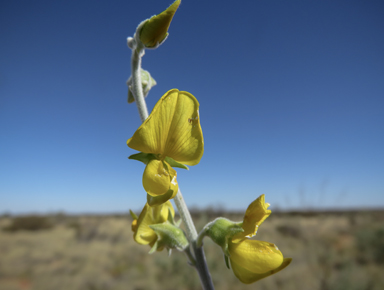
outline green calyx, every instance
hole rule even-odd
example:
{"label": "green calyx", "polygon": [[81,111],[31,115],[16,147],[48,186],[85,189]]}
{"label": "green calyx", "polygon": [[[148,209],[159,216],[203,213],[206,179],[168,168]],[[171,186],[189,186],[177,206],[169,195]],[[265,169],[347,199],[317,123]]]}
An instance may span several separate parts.
{"label": "green calyx", "polygon": [[228,243],[233,236],[238,233],[243,232],[242,222],[234,222],[229,220],[225,218],[220,217],[205,226],[202,232],[204,236],[208,236],[217,244],[221,247],[225,255],[229,257]]}
{"label": "green calyx", "polygon": [[153,246],[149,253],[153,253],[159,248],[165,247],[169,249],[176,249],[180,251],[184,251],[189,245],[189,243],[182,230],[178,227],[172,224],[168,221],[161,223],[148,226],[157,234],[158,238],[156,242]]}

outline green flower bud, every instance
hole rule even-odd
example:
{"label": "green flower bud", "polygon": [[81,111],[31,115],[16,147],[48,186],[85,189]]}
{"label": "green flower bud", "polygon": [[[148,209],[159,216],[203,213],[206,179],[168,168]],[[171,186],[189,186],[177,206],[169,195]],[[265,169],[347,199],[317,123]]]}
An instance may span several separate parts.
{"label": "green flower bud", "polygon": [[173,17],[180,4],[181,0],[176,0],[173,4],[160,14],[153,16],[148,20],[144,24],[140,32],[140,40],[146,48],[155,48],[163,42],[167,38],[168,34],[168,30]]}
{"label": "green flower bud", "polygon": [[[143,69],[141,69],[141,81],[143,93],[145,97],[147,96],[151,88],[157,84],[157,83],[152,77],[149,72]],[[127,82],[128,88],[128,103],[132,103],[135,101],[134,96],[130,88],[132,80],[132,77],[130,77]]]}

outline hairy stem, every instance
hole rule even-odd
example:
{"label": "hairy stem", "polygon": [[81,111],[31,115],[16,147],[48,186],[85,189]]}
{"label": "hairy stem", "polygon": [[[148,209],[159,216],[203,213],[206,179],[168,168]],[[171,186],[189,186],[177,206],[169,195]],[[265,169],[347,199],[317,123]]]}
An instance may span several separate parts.
{"label": "hairy stem", "polygon": [[180,215],[185,225],[186,229],[187,238],[191,243],[193,251],[195,255],[195,259],[196,263],[194,265],[199,275],[204,290],[213,290],[214,288],[212,281],[211,276],[208,269],[203,248],[201,247],[197,247],[196,242],[198,235],[191,216],[180,190],[180,188],[177,194],[174,199],[174,201],[178,209]]}
{"label": "hairy stem", "polygon": [[130,87],[131,91],[133,94],[139,113],[140,118],[143,123],[147,118],[148,116],[148,111],[144,97],[141,81],[141,51],[137,51],[136,49],[132,49],[131,67],[132,79],[132,83]]}
{"label": "hairy stem", "polygon": [[[195,257],[194,258],[195,262],[193,266],[195,267],[197,271],[204,290],[214,290],[214,288],[210,274],[207,265],[203,248],[195,246],[198,235],[191,216],[181,193],[179,190],[174,200],[180,215],[185,225],[187,237],[190,242]],[[134,96],[141,120],[143,123],[148,117],[148,111],[144,97],[141,81],[141,57],[144,53],[144,51],[135,47],[132,50],[131,66],[132,78],[132,82],[130,86],[130,89]]]}

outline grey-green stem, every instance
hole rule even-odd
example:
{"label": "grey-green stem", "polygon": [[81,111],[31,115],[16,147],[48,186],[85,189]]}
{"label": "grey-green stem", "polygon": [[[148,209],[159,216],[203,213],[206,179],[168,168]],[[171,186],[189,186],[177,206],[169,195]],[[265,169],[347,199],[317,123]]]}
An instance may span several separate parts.
{"label": "grey-green stem", "polygon": [[[208,269],[203,248],[196,246],[196,240],[198,236],[192,218],[184,200],[180,190],[179,190],[174,200],[185,226],[187,237],[191,244],[194,255],[195,264],[193,265],[197,271],[204,290],[214,290],[212,279]],[[148,117],[148,112],[142,88],[141,79],[141,57],[144,53],[144,49],[139,49],[137,43],[132,48],[131,68],[132,78],[132,82],[130,89],[134,96],[141,120],[143,123]],[[136,41],[139,41],[136,36]]]}
{"label": "grey-green stem", "polygon": [[179,189],[177,194],[174,199],[174,201],[178,209],[180,215],[185,225],[187,237],[191,244],[193,251],[195,255],[195,259],[196,263],[194,265],[199,275],[204,290],[213,290],[214,288],[211,276],[208,269],[203,248],[201,246],[197,248],[196,242],[198,235],[191,216],[180,190]]}
{"label": "grey-green stem", "polygon": [[131,91],[134,96],[135,100],[139,113],[140,118],[143,123],[146,120],[148,116],[148,112],[142,88],[141,79],[141,55],[139,55],[143,52],[136,49],[132,49],[131,67],[132,73],[132,83],[130,87]]}

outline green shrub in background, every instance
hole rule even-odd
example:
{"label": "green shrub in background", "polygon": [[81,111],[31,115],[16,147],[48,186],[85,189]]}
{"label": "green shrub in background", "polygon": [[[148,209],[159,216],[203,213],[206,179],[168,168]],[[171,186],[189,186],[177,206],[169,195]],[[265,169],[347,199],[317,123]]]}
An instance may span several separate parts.
{"label": "green shrub in background", "polygon": [[14,232],[22,230],[31,231],[35,231],[49,229],[53,226],[49,219],[47,217],[35,215],[31,215],[27,216],[21,216],[13,218],[11,224],[3,228],[3,230],[11,232]]}
{"label": "green shrub in background", "polygon": [[376,225],[364,228],[356,232],[356,241],[358,252],[357,260],[359,263],[366,264],[370,262],[374,262],[378,264],[384,265],[384,225]]}

